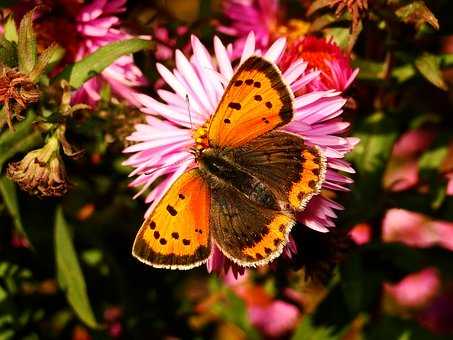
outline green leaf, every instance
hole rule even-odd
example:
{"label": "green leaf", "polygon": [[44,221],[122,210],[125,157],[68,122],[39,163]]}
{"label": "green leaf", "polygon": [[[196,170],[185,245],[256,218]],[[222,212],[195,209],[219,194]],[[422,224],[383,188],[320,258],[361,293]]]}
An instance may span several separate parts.
{"label": "green leaf", "polygon": [[35,33],[33,29],[33,20],[34,10],[30,10],[23,18],[20,23],[18,37],[18,58],[19,70],[24,73],[29,74],[35,66],[37,59],[37,48],[36,37]]}
{"label": "green leaf", "polygon": [[120,57],[124,55],[128,55],[142,50],[152,48],[152,42],[148,40],[138,39],[130,39],[122,41],[115,42],[105,46],[101,47],[91,54],[74,64],[67,66],[63,71],[55,80],[58,81],[65,78],[73,88],[79,88],[88,80],[98,74]]}
{"label": "green leaf", "polygon": [[[29,112],[26,119],[15,125],[16,131],[8,130],[0,134],[0,171],[1,171],[5,162],[18,153],[27,151],[42,142],[41,133],[33,129],[33,123],[35,119],[35,114],[30,111]],[[0,111],[0,115],[4,112],[2,111]]]}
{"label": "green leaf", "polygon": [[0,38],[0,62],[7,66],[12,68],[17,66],[17,49],[16,44],[4,38]]}
{"label": "green leaf", "polygon": [[[447,145],[442,145],[427,151],[420,157],[419,163],[420,171],[422,172],[426,171],[427,172],[433,171],[438,172],[441,164],[447,155],[448,151]],[[423,172],[422,175],[423,177]]]}
{"label": "green leaf", "polygon": [[4,36],[8,41],[18,43],[18,36],[17,27],[15,23],[14,19],[12,15],[9,15],[4,24]]}
{"label": "green leaf", "polygon": [[57,45],[56,43],[52,43],[47,49],[42,52],[36,64],[33,69],[30,73],[29,76],[31,80],[36,83],[39,79],[41,75],[45,72],[49,65],[53,61],[58,60],[58,58],[63,56],[62,52],[62,48]]}
{"label": "green leaf", "polygon": [[340,334],[334,335],[334,331],[330,328],[325,326],[314,326],[312,319],[309,315],[306,315],[296,329],[293,335],[292,340],[337,340],[341,339]]}
{"label": "green leaf", "polygon": [[86,286],[70,233],[70,228],[64,218],[62,207],[58,207],[56,212],[55,221],[55,249],[57,276],[60,287],[64,290],[68,301],[80,319],[88,326],[92,328],[99,328],[93,312],[88,298]]}
{"label": "green leaf", "polygon": [[0,179],[0,192],[3,198],[3,200],[9,213],[13,220],[16,230],[23,235],[26,236],[20,214],[15,184],[5,176],[1,176]]}
{"label": "green leaf", "polygon": [[378,80],[383,78],[384,67],[384,63],[376,62],[364,59],[359,59],[359,58],[353,61],[353,66],[359,68],[360,70],[359,75],[358,73],[358,78],[364,80]]}
{"label": "green leaf", "polygon": [[415,1],[407,5],[400,7],[395,13],[403,22],[407,23],[411,23],[415,25],[417,29],[420,29],[423,24],[426,23],[430,24],[434,29],[439,30],[439,24],[437,19],[434,15],[425,4],[424,1]]}
{"label": "green leaf", "polygon": [[356,223],[372,217],[379,213],[379,209],[382,178],[387,162],[389,158],[395,141],[398,135],[398,130],[395,121],[389,115],[382,112],[377,112],[367,118],[356,127],[355,136],[360,137],[360,142],[354,149],[349,156],[353,162],[357,171],[357,176],[353,191],[349,197],[351,206],[355,209],[349,209],[346,214],[351,216]]}
{"label": "green leaf", "polygon": [[433,55],[428,53],[424,53],[419,57],[415,61],[415,66],[424,77],[433,84],[439,88],[443,90],[448,90],[448,86],[443,79],[440,69],[439,61],[437,57]]}

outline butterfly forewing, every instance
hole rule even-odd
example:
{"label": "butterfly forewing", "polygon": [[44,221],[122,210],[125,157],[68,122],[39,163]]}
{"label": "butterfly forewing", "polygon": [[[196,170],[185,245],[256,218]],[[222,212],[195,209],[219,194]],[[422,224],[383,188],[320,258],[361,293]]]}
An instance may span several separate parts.
{"label": "butterfly forewing", "polygon": [[249,58],[241,65],[232,78],[216,111],[209,126],[208,137],[210,145],[219,147],[228,146],[233,147],[241,145],[261,135],[289,122],[293,115],[293,94],[282,78],[280,73],[274,64],[261,57],[254,56]]}
{"label": "butterfly forewing", "polygon": [[133,247],[133,255],[143,262],[155,267],[178,269],[189,269],[204,263],[210,255],[211,243],[211,238],[209,224],[210,202],[210,190],[205,181],[200,175],[198,170],[194,169],[187,172],[179,177],[143,224],[136,237]]}

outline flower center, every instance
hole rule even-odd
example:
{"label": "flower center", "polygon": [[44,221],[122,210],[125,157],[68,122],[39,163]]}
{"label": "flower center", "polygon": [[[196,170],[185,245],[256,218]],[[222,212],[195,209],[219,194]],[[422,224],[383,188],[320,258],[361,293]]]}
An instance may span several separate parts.
{"label": "flower center", "polygon": [[203,150],[209,146],[207,133],[208,135],[208,129],[210,121],[211,120],[207,120],[205,123],[194,130],[192,135],[194,139],[195,143],[195,149],[199,151]]}
{"label": "flower center", "polygon": [[326,63],[326,61],[331,61],[335,59],[329,53],[323,52],[317,52],[303,51],[300,55],[302,59],[303,59],[308,63],[310,67],[320,69],[324,75],[325,74],[329,75],[330,73],[330,69]]}
{"label": "flower center", "polygon": [[297,19],[290,19],[286,24],[282,25],[277,25],[273,31],[276,38],[283,36],[287,38],[289,44],[290,43],[307,34],[310,27],[310,23]]}

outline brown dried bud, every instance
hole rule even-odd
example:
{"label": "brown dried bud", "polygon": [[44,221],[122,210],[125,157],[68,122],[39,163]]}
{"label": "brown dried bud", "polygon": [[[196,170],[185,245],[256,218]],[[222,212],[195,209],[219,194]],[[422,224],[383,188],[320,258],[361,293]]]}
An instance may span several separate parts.
{"label": "brown dried bud", "polygon": [[36,84],[34,84],[28,76],[16,70],[4,66],[1,71],[0,78],[0,101],[4,106],[7,117],[7,122],[10,128],[12,128],[12,119],[14,116],[21,117],[20,114],[29,104],[39,101],[40,96],[40,92]]}
{"label": "brown dried bud", "polygon": [[7,176],[18,184],[21,189],[41,198],[46,197],[59,197],[63,195],[67,192],[68,186],[65,168],[59,152],[60,145],[58,139],[53,135],[48,141],[44,147],[30,152],[19,162],[14,162],[9,164],[7,170]]}
{"label": "brown dried bud", "polygon": [[[113,149],[121,150],[135,143],[127,139],[135,130],[135,125],[142,124],[146,122],[145,114],[138,110],[131,108],[126,107],[121,110],[116,112],[110,111],[104,115],[106,119],[107,117],[109,124],[110,122],[106,136],[107,142],[112,144]],[[101,111],[101,114],[105,113]]]}
{"label": "brown dried bud", "polygon": [[346,9],[350,13],[353,22],[352,29],[353,32],[357,31],[359,27],[360,18],[362,14],[368,10],[368,0],[330,0],[330,7],[337,7],[335,12],[336,16],[341,16]]}

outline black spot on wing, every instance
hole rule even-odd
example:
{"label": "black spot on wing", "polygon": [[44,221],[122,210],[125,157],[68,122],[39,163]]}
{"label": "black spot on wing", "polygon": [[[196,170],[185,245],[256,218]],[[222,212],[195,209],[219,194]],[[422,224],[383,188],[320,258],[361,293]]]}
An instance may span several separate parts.
{"label": "black spot on wing", "polygon": [[166,208],[170,215],[172,216],[176,216],[177,214],[177,210],[172,206],[171,205],[167,205],[167,208]]}
{"label": "black spot on wing", "polygon": [[236,110],[240,110],[241,108],[241,104],[239,103],[234,102],[230,102],[228,106],[229,107]]}

